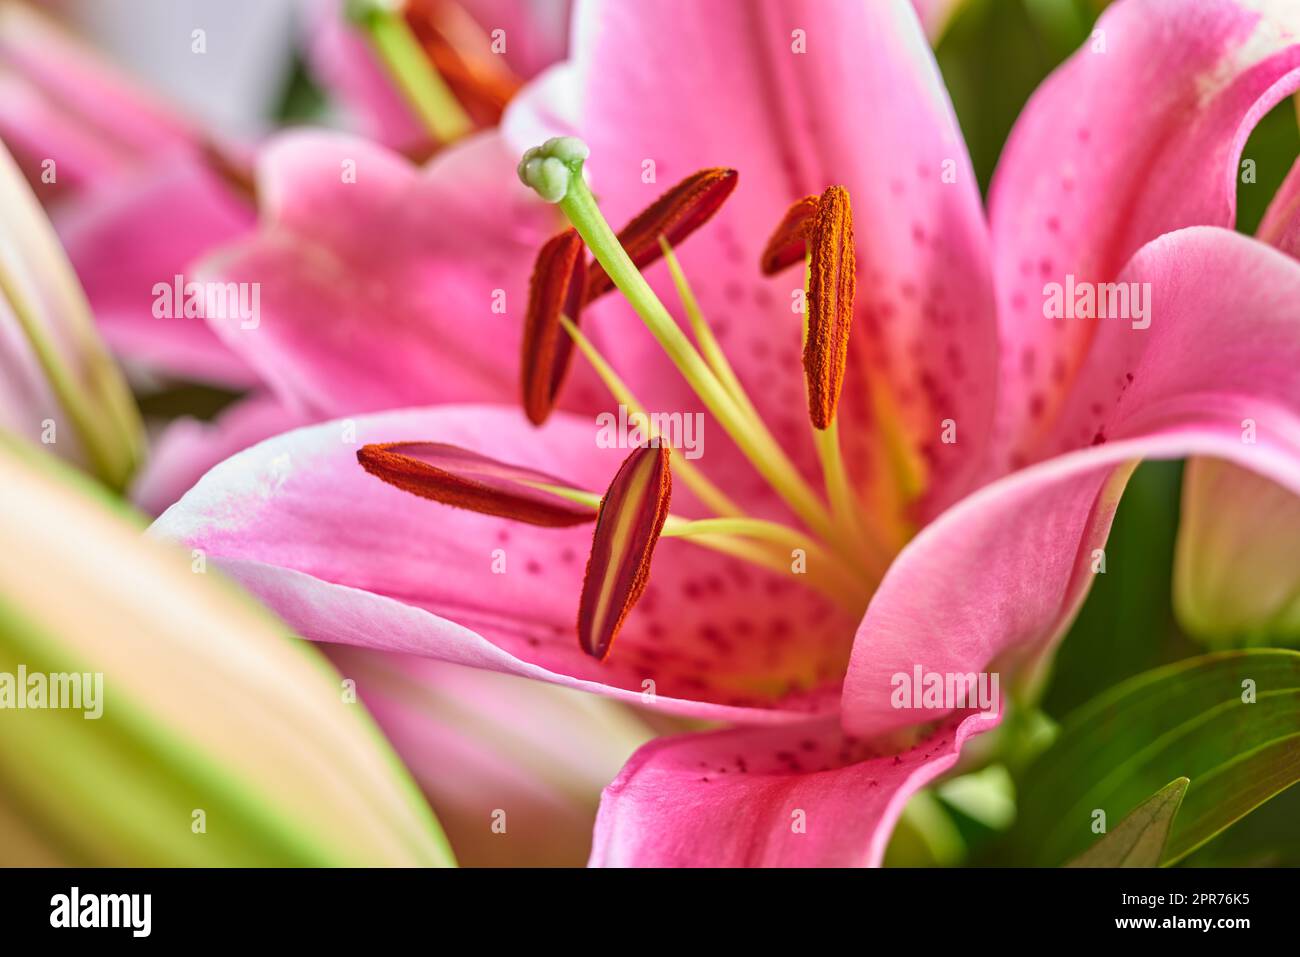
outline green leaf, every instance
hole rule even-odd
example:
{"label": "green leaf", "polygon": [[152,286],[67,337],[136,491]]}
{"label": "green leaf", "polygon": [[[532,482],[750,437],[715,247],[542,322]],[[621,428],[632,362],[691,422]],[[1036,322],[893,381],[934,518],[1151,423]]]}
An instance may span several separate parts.
{"label": "green leaf", "polygon": [[1209,654],[1148,671],[1118,685],[1068,716],[1055,743],[1026,769],[1017,787],[1020,798],[1017,820],[999,851],[1005,859],[1036,866],[1057,866],[1083,852],[1092,840],[1091,824],[1099,811],[1111,820],[1121,819],[1167,782],[1181,776],[1192,779],[1166,850],[1166,863],[1181,859],[1260,805],[1300,780],[1300,652],[1257,649]]}
{"label": "green leaf", "polygon": [[1070,862],[1069,867],[1155,867],[1160,864],[1173,823],[1190,782],[1185,776],[1171,782],[1140,805],[1084,853]]}

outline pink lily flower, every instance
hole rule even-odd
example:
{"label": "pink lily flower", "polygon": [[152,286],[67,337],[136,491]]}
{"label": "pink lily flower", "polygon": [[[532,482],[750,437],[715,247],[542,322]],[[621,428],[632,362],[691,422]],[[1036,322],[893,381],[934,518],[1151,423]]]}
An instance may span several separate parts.
{"label": "pink lily flower", "polygon": [[[625,453],[598,447],[570,392],[541,428],[500,405],[456,405],[368,415],[298,430],[248,449],[209,472],[152,530],[203,550],[309,639],[407,653],[533,678],[739,727],[662,739],[642,748],[604,793],[591,864],[876,865],[906,799],[956,764],[965,740],[998,724],[1000,710],[899,705],[897,676],[1000,672],[1011,689],[1034,684],[1085,595],[1126,479],[1139,459],[1211,456],[1300,494],[1300,346],[1291,309],[1300,291],[1300,264],[1260,242],[1231,233],[1236,161],[1252,122],[1300,85],[1296,16],[1283,5],[1229,1],[1120,0],[1097,24],[1105,45],[1084,48],[1041,87],[1013,132],[992,191],[989,228],[949,101],[914,13],[907,4],[701,2],[580,5],[573,63],[536,83],[506,116],[505,136],[576,132],[586,140],[601,213],[621,224],[663,190],[643,179],[648,168],[668,182],[721,163],[741,170],[734,198],[682,248],[681,267],[720,348],[757,412],[737,425],[736,400],[692,388],[637,321],[677,299],[661,266],[643,289],[630,269],[615,277],[637,308],[612,295],[582,310],[582,331],[647,410],[715,408],[708,455],[653,546],[648,583],[603,659],[574,641],[573,615],[590,582],[622,581],[598,558],[583,581],[590,530],[517,523],[499,516],[560,507],[552,487],[604,491]],[[421,236],[412,200],[442,189],[455,216],[486,225],[458,236],[461,247],[507,253],[534,207],[494,172],[501,141],[485,137],[439,160],[462,176],[436,186],[378,153],[357,162],[359,191],[301,176],[279,206],[328,251],[346,239],[381,283],[419,286],[426,276],[401,237]],[[808,429],[800,367],[813,395],[838,392],[835,363],[800,362],[794,288],[758,274],[759,253],[790,203],[836,183],[852,197],[858,286],[841,403],[826,402],[851,479],[810,502],[799,483],[838,471],[828,428]],[[373,409],[416,386],[401,367],[439,334],[404,312],[368,334],[384,351],[382,386],[358,369],[379,362],[348,329],[384,320],[355,287],[315,305],[347,306],[345,327],[312,338],[303,323],[262,334],[259,349],[286,360],[280,385],[327,409],[353,387]],[[839,557],[796,575],[762,564],[752,547],[722,558],[694,522],[712,486],[752,522],[800,523],[793,531]],[[1047,319],[1043,303],[1051,284],[1122,283],[1146,304],[1125,317]],[[445,445],[472,450],[499,506],[495,516],[437,506],[407,493],[449,488]],[[490,291],[523,279],[501,267],[494,288],[474,276],[443,295],[484,296],[449,348],[488,351],[522,332],[489,318]],[[583,162],[570,143],[524,171],[573,217]],[[358,448],[406,442],[404,487],[381,483],[356,466]],[[618,263],[583,209],[579,230],[611,276]],[[850,254],[816,245],[810,268],[852,274]],[[326,187],[351,213],[331,223],[317,217]],[[616,482],[605,499],[616,518],[635,497]],[[244,263],[293,265],[262,245]],[[1153,158],[1179,178],[1134,178]],[[452,361],[447,374],[491,378]],[[824,519],[838,500],[849,521]]]}

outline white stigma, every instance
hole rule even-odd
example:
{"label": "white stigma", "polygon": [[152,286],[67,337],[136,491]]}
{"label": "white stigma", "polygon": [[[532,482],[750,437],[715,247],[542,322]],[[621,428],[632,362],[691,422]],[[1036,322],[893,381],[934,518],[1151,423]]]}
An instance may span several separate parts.
{"label": "white stigma", "polygon": [[518,175],[523,183],[533,189],[547,202],[557,203],[563,200],[567,194],[572,175],[581,175],[580,167],[590,154],[589,146],[582,140],[575,137],[553,137],[539,147],[531,148],[525,152],[518,166]]}

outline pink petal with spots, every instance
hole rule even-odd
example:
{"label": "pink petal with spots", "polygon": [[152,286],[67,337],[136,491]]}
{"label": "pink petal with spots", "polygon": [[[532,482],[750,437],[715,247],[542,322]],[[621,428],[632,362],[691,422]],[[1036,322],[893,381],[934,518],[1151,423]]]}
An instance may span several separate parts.
{"label": "pink petal with spots", "polygon": [[556,211],[521,185],[514,172],[518,157],[490,132],[443,152],[423,171],[381,147],[339,133],[289,133],[272,142],[258,161],[263,223],[257,233],[213,256],[202,268],[205,279],[260,283],[260,322],[254,329],[237,320],[211,320],[219,333],[287,402],[326,414],[345,414],[452,399],[511,401],[519,394],[518,369],[528,278],[537,249],[558,226]]}
{"label": "pink petal with spots", "polygon": [[158,282],[172,290],[177,275],[186,283],[197,278],[190,268],[196,260],[218,247],[250,233],[255,223],[253,207],[193,156],[178,156],[132,175],[118,178],[111,189],[94,190],[82,196],[57,219],[60,234],[107,342],[118,354],[152,370],[197,381],[240,387],[252,385],[257,379],[248,365],[221,342],[200,316],[183,316],[183,300],[174,303],[171,315],[157,316]]}
{"label": "pink petal with spots", "polygon": [[647,590],[623,627],[616,652],[602,664],[579,650],[576,627],[578,601],[592,528],[541,529],[454,509],[404,493],[363,472],[355,458],[363,444],[415,440],[447,442],[523,467],[553,474],[590,491],[605,488],[626,451],[597,448],[595,421],[558,413],[541,430],[531,427],[520,412],[502,407],[451,406],[357,418],[354,433],[344,431],[347,420],[297,430],[255,446],[212,469],[155,523],[152,533],[199,549],[284,617],[299,633],[314,640],[401,651],[562,684],[677,713],[745,722],[788,721],[835,709],[854,622],[788,576],[769,573],[673,538],[660,541]]}
{"label": "pink petal with spots", "polygon": [[969,713],[948,720],[901,754],[844,735],[833,720],[776,728],[751,728],[660,739],[640,749],[602,796],[590,865],[654,867],[838,867],[879,866],[892,830],[909,797],[956,763],[962,745],[970,737],[998,725],[998,714]]}
{"label": "pink petal with spots", "polygon": [[[918,665],[933,673],[1018,672],[1044,655],[1072,618],[1091,584],[1094,550],[1103,547],[1130,464],[1142,459],[1209,455],[1241,466],[1295,494],[1300,494],[1300,337],[1296,336],[1294,304],[1300,297],[1300,265],[1254,240],[1221,229],[1197,227],[1164,236],[1141,249],[1119,281],[1151,283],[1151,325],[1144,330],[1111,320],[1101,327],[1082,382],[1092,388],[1080,398],[1078,435],[1096,433],[1101,443],[1048,460],[986,486],[927,526],[899,555],[878,590],[859,629],[844,689],[845,724],[858,733],[875,733],[915,722],[919,715],[891,706],[891,678]],[[1242,420],[1256,422],[1256,442],[1243,442]],[[1103,410],[1098,422],[1085,419],[1095,407]]]}
{"label": "pink petal with spots", "polygon": [[1238,158],[1253,126],[1269,109],[1300,86],[1300,7],[1271,0],[1208,0],[1194,4],[1171,0],[1127,0],[1112,5],[1099,19],[1094,37],[1039,88],[1024,110],[1004,150],[990,194],[1004,361],[1001,421],[1005,454],[1018,459],[1033,457],[1035,445],[1050,426],[1086,354],[1095,326],[1087,320],[1044,318],[1045,285],[1067,281],[1109,282],[1139,247],[1163,233],[1190,225],[1233,225]]}
{"label": "pink petal with spots", "polygon": [[647,726],[617,702],[544,683],[428,659],[333,645],[326,651],[344,678],[354,680],[361,699],[428,798],[461,866],[581,866],[588,859],[600,792],[651,733]]}
{"label": "pink petal with spots", "polygon": [[[966,150],[931,53],[912,8],[906,2],[663,0],[648,4],[592,3],[577,7],[573,70],[548,73],[549,97],[526,91],[506,119],[505,129],[537,135],[549,109],[564,133],[570,119],[593,150],[587,166],[604,212],[617,229],[679,179],[703,167],[726,166],[740,170],[738,189],[712,222],[682,245],[679,258],[723,347],[777,437],[811,471],[815,471],[800,359],[800,316],[792,311],[792,294],[803,285],[801,270],[763,279],[758,264],[764,243],[792,201],[840,183],[851,192],[859,249],[858,309],[841,417],[853,467],[868,474],[871,454],[861,439],[871,428],[865,386],[868,376],[887,376],[901,400],[906,426],[935,459],[934,503],[955,492],[982,447],[992,412],[995,342],[987,231]],[[609,296],[583,321],[643,402],[655,410],[691,410],[699,404],[624,302]],[[669,307],[681,314],[666,267],[651,267],[651,281]],[[951,416],[962,424],[961,445],[939,445],[940,421]],[[725,463],[722,441],[708,452],[714,474],[745,474]]]}
{"label": "pink petal with spots", "polygon": [[136,478],[130,496],[133,502],[148,514],[156,516],[178,500],[213,466],[262,440],[309,423],[310,418],[285,406],[276,399],[265,395],[256,395],[236,403],[210,423],[184,417],[171,422],[154,441],[149,460]]}

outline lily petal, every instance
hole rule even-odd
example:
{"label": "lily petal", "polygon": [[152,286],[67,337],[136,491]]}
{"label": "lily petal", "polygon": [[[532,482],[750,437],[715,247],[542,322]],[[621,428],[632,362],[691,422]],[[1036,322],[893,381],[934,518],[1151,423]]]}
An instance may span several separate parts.
{"label": "lily petal", "polygon": [[259,157],[258,182],[263,204],[261,230],[210,259],[201,271],[206,279],[260,283],[260,322],[210,319],[225,342],[259,372],[287,402],[325,414],[346,414],[454,398],[466,401],[515,399],[529,266],[544,238],[555,231],[555,214],[520,185],[513,174],[517,159],[494,133],[484,133],[440,154],[423,173],[401,157],[361,140],[333,133],[304,132],[281,135]]}
{"label": "lily petal", "polygon": [[0,144],[0,206],[6,214],[0,229],[0,362],[4,367],[4,383],[0,388],[0,423],[15,433],[50,446],[66,459],[86,466],[108,485],[123,487],[138,464],[143,438],[139,415],[127,385],[97,335],[86,299],[51,225],[11,156]]}
{"label": "lily petal", "polygon": [[1256,233],[1257,238],[1295,257],[1300,259],[1300,158],[1298,158],[1267,208]]}
{"label": "lily petal", "polygon": [[149,515],[156,516],[174,503],[212,467],[237,453],[267,438],[310,423],[311,418],[286,406],[274,397],[258,394],[234,404],[210,423],[184,417],[170,422],[154,442],[149,460],[136,478],[131,490],[131,500]]}
{"label": "lily petal", "polygon": [[833,720],[776,728],[741,729],[660,739],[640,749],[603,794],[590,864],[594,866],[686,867],[789,866],[879,866],[894,825],[911,795],[954,765],[966,739],[998,725],[998,714],[970,713],[947,721],[901,754],[844,735]]}
{"label": "lily petal", "polygon": [[580,688],[674,713],[748,722],[799,720],[834,708],[854,621],[791,577],[766,571],[674,538],[659,541],[651,583],[623,626],[616,653],[602,664],[580,650],[575,624],[592,527],[537,528],[429,502],[376,480],[357,464],[356,451],[364,444],[417,440],[446,443],[538,472],[562,475],[577,487],[599,493],[618,470],[625,451],[597,448],[593,421],[560,412],[537,430],[515,409],[486,406],[448,406],[359,417],[348,434],[337,421],[292,432],[251,448],[216,467],[155,523],[152,534],[200,549],[304,634],[315,640],[402,651]]}
{"label": "lily petal", "polygon": [[[1098,391],[1078,397],[1075,434],[1100,435],[1100,443],[1053,458],[984,487],[927,526],[898,556],[871,602],[857,636],[844,691],[845,725],[857,733],[876,733],[920,720],[921,713],[891,707],[891,677],[921,664],[928,671],[954,674],[1015,667],[1029,675],[1070,621],[1086,594],[1130,465],[1143,458],[1177,458],[1200,453],[1236,463],[1296,494],[1300,491],[1300,339],[1295,334],[1294,303],[1300,295],[1300,264],[1249,238],[1215,228],[1197,227],[1171,234],[1145,246],[1119,278],[1152,284],[1152,323],[1147,330],[1111,322],[1100,329],[1085,381]],[[1257,442],[1243,442],[1242,417],[1257,420]],[[1099,421],[1088,420],[1104,397]]]}
{"label": "lily petal", "polygon": [[1051,426],[1083,362],[1096,325],[1093,321],[1044,318],[1046,283],[1109,282],[1139,247],[1163,233],[1198,224],[1230,226],[1234,223],[1237,160],[1254,124],[1275,104],[1300,87],[1300,8],[1270,0],[1211,0],[1191,5],[1173,0],[1130,0],[1112,5],[1098,21],[1091,40],[1037,89],[1006,144],[989,196],[1005,363],[1000,419],[1006,456],[1013,462],[1033,457],[1032,447]]}

